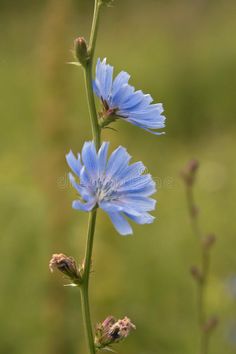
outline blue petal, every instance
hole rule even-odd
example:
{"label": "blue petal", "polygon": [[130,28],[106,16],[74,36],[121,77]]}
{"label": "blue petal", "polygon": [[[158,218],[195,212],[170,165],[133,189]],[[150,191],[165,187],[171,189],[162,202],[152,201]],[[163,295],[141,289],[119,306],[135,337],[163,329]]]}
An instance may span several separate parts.
{"label": "blue petal", "polygon": [[151,96],[149,94],[145,95],[141,92],[143,91],[136,91],[133,95],[126,100],[119,108],[120,108],[120,111],[128,112],[142,110],[148,107],[153,100]]}
{"label": "blue petal", "polygon": [[167,133],[163,132],[158,132],[145,128],[141,128],[144,129],[146,131],[155,135],[163,135]]}
{"label": "blue petal", "polygon": [[110,201],[112,202],[107,201],[103,201],[99,202],[99,207],[103,209],[104,211],[108,213],[113,212],[126,212],[135,216],[139,216],[141,212],[137,212],[135,208],[136,207],[130,207],[126,204],[120,200],[115,200],[117,201]]}
{"label": "blue petal", "polygon": [[104,64],[106,63],[106,59],[103,60],[103,62],[101,62],[100,58],[98,58],[96,66],[96,78],[93,82],[93,89],[96,95],[101,98],[102,96],[103,98],[103,88],[102,84],[104,75],[104,68],[105,68]]}
{"label": "blue petal", "polygon": [[93,80],[92,84],[94,93],[95,93],[97,97],[101,98],[102,96],[102,94],[100,90],[99,83],[98,84],[97,80]]}
{"label": "blue petal", "polygon": [[143,197],[148,197],[154,193],[156,192],[155,184],[151,184],[153,185],[148,185],[144,186],[141,188],[131,188],[124,191],[120,191],[120,189],[117,193],[117,195],[121,197],[119,198],[122,198],[122,196],[129,197],[135,195],[139,195]]}
{"label": "blue petal", "polygon": [[100,201],[99,203],[99,207],[104,210],[104,211],[108,213],[111,212],[121,212],[123,209],[123,207],[117,203],[106,201]]}
{"label": "blue petal", "polygon": [[80,173],[80,184],[86,187],[86,188],[90,188],[90,189],[94,186],[94,182],[93,181],[88,174],[85,168],[85,166],[83,166]]}
{"label": "blue petal", "polygon": [[130,78],[130,76],[127,72],[121,71],[116,77],[114,80],[112,88],[112,97],[114,97],[117,93],[122,87],[122,86],[127,84]]}
{"label": "blue petal", "polygon": [[125,195],[136,193],[143,196],[145,195],[147,196],[152,194],[156,192],[156,187],[155,183],[152,179],[150,174],[146,174],[148,175],[142,175],[126,181],[125,180],[119,188],[118,187],[117,194],[121,195],[125,193]]}
{"label": "blue petal", "polygon": [[122,200],[124,204],[124,206],[131,207],[137,211],[137,212],[150,211],[155,209],[156,202],[157,201],[151,198],[148,198],[144,196],[134,195],[130,195],[128,196],[124,196]]}
{"label": "blue petal", "polygon": [[71,150],[66,156],[66,159],[69,166],[76,175],[79,176],[80,174],[80,173],[82,166],[80,160],[80,156],[78,153],[78,158],[77,160],[73,153]]}
{"label": "blue petal", "polygon": [[138,177],[139,176],[144,172],[146,168],[145,167],[142,162],[139,161],[131,165],[129,165],[121,171],[119,178],[120,176],[120,181],[126,181],[131,180]]}
{"label": "blue petal", "polygon": [[[141,124],[147,125],[153,128],[159,128],[164,127],[164,125],[165,117],[163,116],[156,110],[151,111],[150,109],[148,110],[147,110],[136,112],[124,112],[124,116],[125,114],[131,121],[131,119]],[[117,112],[121,115],[122,115],[122,110],[121,112]]]}
{"label": "blue petal", "polygon": [[155,219],[155,217],[154,217],[148,213],[143,213],[139,215],[138,216],[127,213],[124,214],[130,218],[130,219],[139,224],[148,224],[152,223]]}
{"label": "blue petal", "polygon": [[112,86],[113,72],[113,67],[109,65],[107,65],[106,68],[105,80],[104,87],[104,96],[108,98],[111,93]]}
{"label": "blue petal", "polygon": [[98,174],[98,164],[97,155],[95,147],[94,142],[85,142],[82,151],[82,159],[85,167],[88,174],[92,180],[96,179],[96,178]]}
{"label": "blue petal", "polygon": [[76,182],[74,176],[70,173],[68,174],[69,178],[69,179],[72,185],[77,191],[85,201],[88,201],[90,199],[91,195],[91,193],[89,193],[89,190],[82,186],[77,183]]}
{"label": "blue petal", "polygon": [[126,84],[127,85],[123,85],[117,93],[113,96],[112,97],[112,104],[114,107],[118,107],[118,108],[122,107],[122,103],[127,100],[127,99],[133,95],[134,91],[134,87],[131,86]]}
{"label": "blue petal", "polygon": [[97,62],[96,69],[96,78],[94,82],[93,83],[93,88],[96,95],[103,98],[103,99],[107,100],[111,93],[112,87],[113,71],[113,67],[107,64],[106,63],[106,59],[105,59],[101,62],[100,57]]}
{"label": "blue petal", "polygon": [[[125,120],[133,124],[142,128],[151,129],[160,129],[165,127],[165,117],[161,115],[153,115],[153,116],[149,118],[146,113],[143,113],[138,116],[137,115],[135,112],[134,115],[131,111],[127,117],[127,114],[125,112],[126,116],[124,116],[124,120]],[[123,112],[121,112],[116,113],[123,117],[119,114]]]}
{"label": "blue petal", "polygon": [[81,201],[77,200],[73,201],[72,206],[72,208],[79,210],[89,212],[87,211],[91,211],[94,208],[96,204],[96,200],[95,199],[91,199],[90,201],[86,203],[82,203]]}
{"label": "blue petal", "polygon": [[105,57],[101,63],[100,57],[99,59],[98,57],[96,68],[96,78],[100,85],[103,82],[104,78],[104,71],[106,63],[106,59]]}
{"label": "blue petal", "polygon": [[107,156],[109,144],[108,142],[103,142],[99,150],[98,155],[98,166],[99,172],[100,174],[104,172],[107,164]]}
{"label": "blue petal", "polygon": [[110,177],[115,176],[113,175],[120,173],[118,172],[123,170],[127,165],[131,157],[127,152],[126,149],[120,146],[111,154],[111,155],[108,162],[106,170],[106,172],[108,175]]}
{"label": "blue petal", "polygon": [[[163,123],[159,124],[159,126],[152,127],[151,124],[147,124],[147,122],[143,121],[140,124],[140,120],[136,120],[128,118],[125,118],[123,119],[130,123],[149,132],[155,135],[162,135],[166,133],[164,132],[157,132],[150,129],[160,129],[165,127],[165,124]],[[155,125],[157,125],[156,123]]]}
{"label": "blue petal", "polygon": [[122,214],[118,212],[110,212],[108,213],[114,226],[118,232],[122,235],[126,235],[131,234],[133,233],[132,229],[128,222]]}

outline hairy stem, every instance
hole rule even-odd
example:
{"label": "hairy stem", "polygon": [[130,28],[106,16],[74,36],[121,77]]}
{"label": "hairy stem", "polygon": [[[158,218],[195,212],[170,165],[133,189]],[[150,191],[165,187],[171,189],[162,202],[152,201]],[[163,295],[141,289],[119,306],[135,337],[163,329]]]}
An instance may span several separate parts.
{"label": "hairy stem", "polygon": [[[93,244],[94,235],[96,222],[96,214],[97,212],[95,208],[94,210],[90,212],[89,218],[86,248],[84,264],[84,270],[83,281],[80,289],[81,291],[81,298],[84,326],[90,354],[95,354],[96,350],[94,344],[94,338],[92,325],[90,313],[89,298],[89,282],[91,263]],[[93,91],[92,82],[92,77],[93,59],[97,35],[98,26],[99,12],[101,4],[100,0],[95,0],[93,20],[92,25],[89,44],[89,58],[84,69],[85,83],[89,110],[92,133],[92,135],[97,151],[100,146],[100,140],[101,130],[99,126],[96,108]]]}

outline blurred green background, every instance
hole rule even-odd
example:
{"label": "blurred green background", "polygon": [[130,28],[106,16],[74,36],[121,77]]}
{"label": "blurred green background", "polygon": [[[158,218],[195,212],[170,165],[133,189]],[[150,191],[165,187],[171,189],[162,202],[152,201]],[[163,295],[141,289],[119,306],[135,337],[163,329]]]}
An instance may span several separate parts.
{"label": "blurred green background", "polygon": [[[188,160],[195,157],[201,162],[195,193],[200,210],[200,221],[205,232],[216,232],[217,241],[214,251],[207,297],[209,314],[219,314],[220,324],[212,337],[210,354],[236,353],[236,256],[235,199],[236,195],[235,132],[236,100],[236,1],[172,0],[117,0],[112,8],[103,8],[98,38],[96,56],[106,57],[116,71],[125,70],[131,74],[131,84],[151,94],[156,102],[163,102],[167,119],[166,136],[157,137],[123,122],[116,123],[117,132],[104,130],[103,139],[112,141],[112,147],[122,144],[127,147],[134,161],[142,160],[155,178],[159,188],[155,223],[147,226],[134,226],[134,236],[122,237],[117,234],[105,214],[99,211],[94,250],[94,272],[91,277],[91,302],[94,323],[102,320],[109,314],[119,317],[128,315],[138,328],[125,343],[116,347],[120,354],[198,354],[198,338],[195,285],[189,273],[190,266],[199,262],[200,254],[197,240],[193,237],[186,208],[185,191],[178,173]],[[65,63],[72,60],[73,39],[80,34],[89,37],[93,0],[34,0],[8,1],[0,0],[0,28],[1,122],[0,155],[1,172],[0,182],[1,214],[0,256],[2,267],[0,283],[0,312],[1,316],[0,349],[1,354],[63,354],[86,353],[81,316],[78,291],[61,286],[67,281],[49,273],[48,263],[52,253],[63,252],[81,260],[83,256],[87,221],[87,215],[71,209],[71,202],[76,194],[69,186],[66,174],[68,170],[64,157],[70,148],[79,152],[84,141],[91,138],[88,114],[81,70]]]}

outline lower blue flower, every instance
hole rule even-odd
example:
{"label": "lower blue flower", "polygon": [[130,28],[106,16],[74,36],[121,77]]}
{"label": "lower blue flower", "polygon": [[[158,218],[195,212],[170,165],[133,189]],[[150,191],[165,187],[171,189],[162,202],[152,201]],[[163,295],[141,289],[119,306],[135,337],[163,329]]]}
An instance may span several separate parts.
{"label": "lower blue flower", "polygon": [[[139,224],[145,224],[152,223],[154,219],[148,212],[154,210],[156,201],[150,197],[156,190],[156,186],[150,174],[144,174],[145,170],[145,166],[140,162],[129,164],[131,157],[124,147],[120,146],[108,157],[108,152],[109,142],[104,142],[97,153],[94,142],[85,142],[82,151],[82,155],[78,154],[77,157],[70,151],[66,156],[67,162],[74,174],[69,173],[70,182],[80,195],[80,199],[73,201],[72,208],[88,212],[100,206],[109,216],[116,230],[122,235],[132,234],[132,229],[127,219],[127,217]],[[75,176],[78,180],[77,182]]]}

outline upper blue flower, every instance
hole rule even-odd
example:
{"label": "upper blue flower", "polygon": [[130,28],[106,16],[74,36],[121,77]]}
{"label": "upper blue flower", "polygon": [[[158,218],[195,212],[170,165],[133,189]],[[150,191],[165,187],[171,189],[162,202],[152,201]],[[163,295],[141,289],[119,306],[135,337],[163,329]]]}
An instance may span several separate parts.
{"label": "upper blue flower", "polygon": [[120,146],[114,151],[107,160],[109,142],[104,142],[97,153],[94,142],[85,142],[83,147],[81,157],[79,153],[76,158],[74,154],[70,151],[66,156],[67,162],[73,172],[79,180],[77,184],[74,174],[69,173],[70,182],[80,195],[80,200],[73,201],[73,208],[84,211],[90,211],[96,207],[102,208],[110,217],[116,229],[121,235],[132,234],[132,229],[125,217],[127,217],[139,224],[153,223],[154,217],[147,212],[154,210],[156,201],[148,197],[155,192],[155,184],[150,174],[143,174],[145,167],[140,161],[130,165],[129,164],[131,157],[127,152],[125,148]]}
{"label": "upper blue flower", "polygon": [[95,93],[101,100],[103,107],[103,111],[100,115],[102,122],[102,126],[106,125],[117,118],[121,118],[154,134],[159,135],[164,133],[157,132],[152,130],[164,128],[165,124],[165,117],[162,115],[163,107],[161,103],[155,104],[151,104],[153,101],[152,97],[148,94],[144,94],[141,90],[135,91],[134,87],[128,84],[130,76],[129,74],[123,71],[119,73],[113,81],[113,67],[107,64],[105,59],[101,62],[99,57],[96,67],[96,77],[93,83],[93,89]]}

